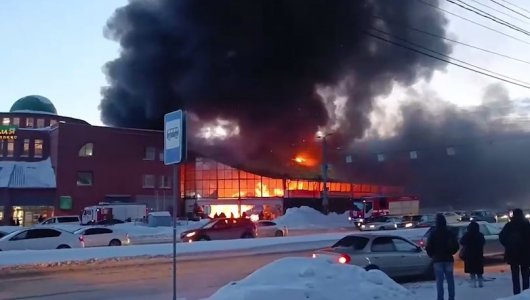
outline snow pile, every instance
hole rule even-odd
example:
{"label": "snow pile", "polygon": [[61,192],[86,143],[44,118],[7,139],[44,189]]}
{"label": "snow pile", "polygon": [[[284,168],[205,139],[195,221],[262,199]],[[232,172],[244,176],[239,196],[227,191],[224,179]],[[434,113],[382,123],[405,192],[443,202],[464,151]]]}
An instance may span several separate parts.
{"label": "snow pile", "polygon": [[327,228],[352,227],[348,219],[348,213],[340,214],[332,213],[325,215],[311,207],[303,206],[301,207],[289,208],[284,215],[276,219],[275,222],[281,226],[285,226],[290,229],[320,228]]}
{"label": "snow pile", "polygon": [[219,290],[208,299],[213,300],[268,300],[272,299],[279,300],[333,300],[340,299],[344,300],[351,299],[359,300],[380,299],[405,300],[414,300],[414,296],[410,291],[393,281],[382,272],[377,270],[367,271],[357,266],[336,264],[325,260],[306,258],[296,258],[292,257],[278,260],[257,270],[253,273],[240,281],[230,283]]}
{"label": "snow pile", "polygon": [[530,290],[527,290],[522,293],[518,295],[515,295],[510,297],[502,298],[497,299],[499,300],[530,300]]}

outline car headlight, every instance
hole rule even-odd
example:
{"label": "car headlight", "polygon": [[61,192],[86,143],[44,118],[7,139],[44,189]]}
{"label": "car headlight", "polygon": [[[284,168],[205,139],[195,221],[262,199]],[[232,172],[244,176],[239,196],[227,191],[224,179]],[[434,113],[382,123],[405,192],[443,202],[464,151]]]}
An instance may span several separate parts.
{"label": "car headlight", "polygon": [[347,218],[349,219],[347,220],[352,221],[352,218],[350,217]]}
{"label": "car headlight", "polygon": [[530,214],[526,214],[525,217],[526,218],[530,218]]}
{"label": "car headlight", "polygon": [[191,233],[187,233],[186,236],[186,237],[190,238],[188,237],[194,237],[192,236],[196,235],[196,232],[189,232]]}
{"label": "car headlight", "polygon": [[359,218],[359,222],[362,222],[360,223],[364,222],[364,220],[362,217],[360,220]]}
{"label": "car headlight", "polygon": [[398,228],[398,225],[396,224],[393,225],[395,226],[393,227]]}
{"label": "car headlight", "polygon": [[361,224],[361,228],[365,228],[367,226],[363,224],[362,226]]}
{"label": "car headlight", "polygon": [[470,217],[470,221],[473,221],[475,218],[474,217]]}
{"label": "car headlight", "polygon": [[406,226],[404,227],[409,228],[413,226],[413,224],[412,223],[408,223],[404,225]]}
{"label": "car headlight", "polygon": [[370,225],[370,228],[375,228],[375,225]]}

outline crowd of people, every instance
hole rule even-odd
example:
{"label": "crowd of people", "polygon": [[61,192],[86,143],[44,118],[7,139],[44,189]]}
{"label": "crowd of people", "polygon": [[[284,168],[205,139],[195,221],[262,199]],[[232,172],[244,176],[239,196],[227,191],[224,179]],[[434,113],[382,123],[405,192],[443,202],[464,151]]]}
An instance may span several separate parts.
{"label": "crowd of people", "polygon": [[[480,288],[484,287],[484,254],[485,237],[479,230],[479,224],[473,221],[468,226],[467,231],[460,239],[448,229],[446,219],[442,214],[437,214],[436,219],[436,225],[434,230],[428,238],[426,249],[428,255],[432,258],[437,290],[437,300],[444,300],[444,281],[447,281],[447,285],[449,300],[455,300],[454,265],[454,256],[457,252],[464,263],[464,270],[470,277],[471,286]],[[519,294],[530,287],[530,223],[525,217],[521,209],[514,209],[510,221],[504,227],[499,235],[499,239],[505,250],[504,259],[510,265],[514,294]]]}

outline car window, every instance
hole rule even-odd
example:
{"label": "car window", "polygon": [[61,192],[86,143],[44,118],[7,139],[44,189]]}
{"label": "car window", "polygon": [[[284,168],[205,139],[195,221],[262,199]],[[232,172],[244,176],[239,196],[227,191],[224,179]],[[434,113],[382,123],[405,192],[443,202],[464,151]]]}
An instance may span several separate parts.
{"label": "car window", "polygon": [[54,219],[52,218],[53,219],[49,219],[43,222],[42,224],[47,224],[45,225],[50,224],[54,223]]}
{"label": "car window", "polygon": [[28,230],[28,234],[26,238],[27,239],[33,239],[44,238],[57,237],[61,235],[61,232],[58,231],[53,229],[31,229],[33,230]]}
{"label": "car window", "polygon": [[396,251],[396,249],[392,240],[392,238],[386,237],[380,237],[375,239],[372,243],[371,250],[373,252],[392,252]]}
{"label": "car window", "polygon": [[396,250],[396,251],[403,252],[416,252],[418,248],[416,245],[414,245],[411,243],[402,239],[397,238],[393,238],[392,241]]}
{"label": "car window", "polygon": [[23,231],[16,235],[11,238],[10,240],[13,241],[23,240],[27,238],[28,234],[28,230],[24,231]]}
{"label": "car window", "polygon": [[212,227],[212,228],[217,229],[224,229],[229,227],[228,221],[225,218],[224,220],[220,220],[215,223]]}
{"label": "car window", "polygon": [[68,223],[79,222],[79,218],[75,217],[59,217],[58,219],[58,223]]}
{"label": "car window", "polygon": [[112,230],[105,228],[90,228],[85,231],[85,235],[89,235],[104,234],[112,233]]}
{"label": "car window", "polygon": [[361,250],[365,248],[369,240],[368,238],[355,236],[346,236],[334,244],[332,247],[333,248],[341,247],[346,248],[353,248],[353,250]]}

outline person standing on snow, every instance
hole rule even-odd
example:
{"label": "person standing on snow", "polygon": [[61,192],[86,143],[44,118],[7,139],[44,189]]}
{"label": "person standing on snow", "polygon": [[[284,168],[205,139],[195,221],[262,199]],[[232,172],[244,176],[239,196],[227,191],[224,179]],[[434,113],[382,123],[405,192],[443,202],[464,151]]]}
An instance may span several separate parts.
{"label": "person standing on snow", "polygon": [[513,290],[514,294],[521,294],[521,284],[520,275],[522,278],[522,289],[524,290],[529,289],[530,285],[530,223],[525,218],[522,209],[514,209],[513,211],[511,220],[505,225],[499,235],[499,239],[505,250],[505,260],[511,267]]}
{"label": "person standing on snow", "polygon": [[444,300],[444,277],[447,282],[449,298],[449,300],[455,300],[455,288],[453,267],[454,265],[454,260],[453,255],[460,249],[456,235],[449,231],[445,217],[441,214],[436,214],[436,224],[434,230],[428,237],[426,249],[428,255],[432,258],[433,262],[434,271],[436,279],[437,295],[437,300]]}
{"label": "person standing on snow", "polygon": [[464,272],[470,274],[471,280],[471,286],[475,288],[477,287],[477,280],[478,282],[478,287],[483,287],[484,259],[483,253],[485,242],[484,235],[480,232],[478,222],[473,221],[467,226],[467,231],[460,240],[460,244],[462,245],[460,256],[464,262]]}

